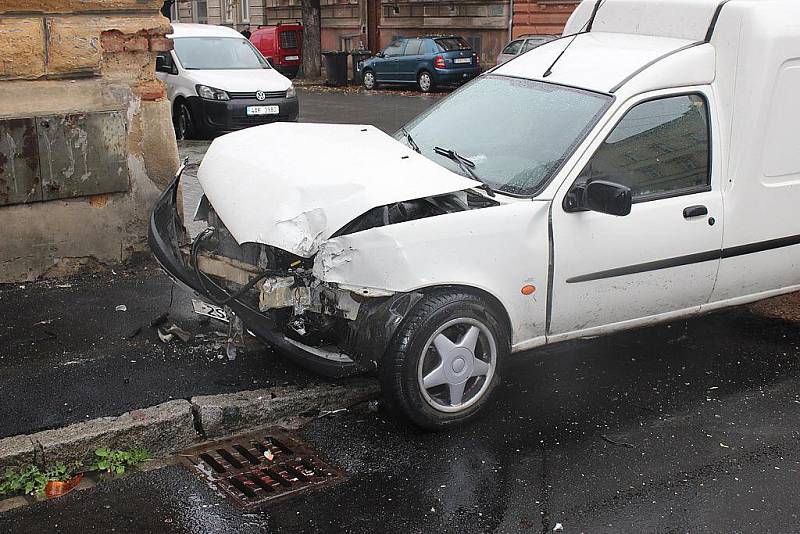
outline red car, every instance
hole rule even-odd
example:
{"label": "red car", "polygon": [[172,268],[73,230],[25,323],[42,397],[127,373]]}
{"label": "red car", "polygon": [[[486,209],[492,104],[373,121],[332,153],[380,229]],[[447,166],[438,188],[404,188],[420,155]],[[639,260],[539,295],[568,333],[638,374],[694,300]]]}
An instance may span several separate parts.
{"label": "red car", "polygon": [[250,35],[250,40],[266,59],[270,61],[271,65],[288,78],[294,78],[297,74],[301,63],[302,53],[302,24],[279,24],[275,26],[262,26]]}

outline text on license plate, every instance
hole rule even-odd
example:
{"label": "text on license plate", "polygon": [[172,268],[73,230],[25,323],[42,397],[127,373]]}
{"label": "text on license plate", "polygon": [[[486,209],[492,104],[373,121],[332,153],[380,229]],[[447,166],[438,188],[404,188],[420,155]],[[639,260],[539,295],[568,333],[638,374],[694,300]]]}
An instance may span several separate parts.
{"label": "text on license plate", "polygon": [[246,110],[247,115],[262,115],[279,114],[279,106],[275,105],[269,106],[248,106]]}
{"label": "text on license plate", "polygon": [[295,55],[285,56],[285,60],[292,61],[299,60],[299,56]]}
{"label": "text on license plate", "polygon": [[471,63],[471,58],[456,58],[455,60],[454,58],[454,63],[463,64]]}

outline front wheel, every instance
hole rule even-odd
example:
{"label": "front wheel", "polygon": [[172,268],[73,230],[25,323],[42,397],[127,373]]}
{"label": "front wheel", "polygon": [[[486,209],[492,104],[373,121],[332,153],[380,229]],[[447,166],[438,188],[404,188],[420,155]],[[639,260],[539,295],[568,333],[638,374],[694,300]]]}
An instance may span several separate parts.
{"label": "front wheel", "polygon": [[187,140],[196,138],[200,132],[190,109],[185,101],[179,101],[175,107],[173,113],[173,124],[177,140]]}
{"label": "front wheel", "polygon": [[366,89],[371,90],[375,88],[377,84],[376,83],[375,75],[373,71],[369,70],[365,70],[363,74],[363,84]]}
{"label": "front wheel", "polygon": [[487,403],[499,379],[496,372],[498,361],[509,353],[509,336],[494,305],[478,295],[456,290],[443,290],[426,296],[412,311],[398,330],[384,357],[379,370],[382,389],[391,406],[420,426],[431,429],[437,429],[462,423],[474,418]]}

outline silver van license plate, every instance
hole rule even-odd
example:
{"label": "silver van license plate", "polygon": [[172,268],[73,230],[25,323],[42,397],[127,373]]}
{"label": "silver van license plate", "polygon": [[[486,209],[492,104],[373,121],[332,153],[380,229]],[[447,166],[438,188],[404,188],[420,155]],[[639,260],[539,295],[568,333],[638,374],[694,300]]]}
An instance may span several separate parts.
{"label": "silver van license plate", "polygon": [[279,106],[275,105],[270,106],[248,106],[246,112],[248,116],[257,115],[264,115],[279,114]]}

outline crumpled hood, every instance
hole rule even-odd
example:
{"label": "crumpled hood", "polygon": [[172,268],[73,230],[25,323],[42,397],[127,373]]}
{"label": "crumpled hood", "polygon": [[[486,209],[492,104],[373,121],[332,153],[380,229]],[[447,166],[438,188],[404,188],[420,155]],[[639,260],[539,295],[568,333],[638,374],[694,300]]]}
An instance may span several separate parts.
{"label": "crumpled hood", "polygon": [[318,124],[274,123],[221,136],[211,144],[198,171],[198,179],[210,203],[238,243],[255,242],[274,246],[302,257],[314,256],[322,242],[351,220],[373,208],[392,203],[448,193],[474,187],[475,182],[452,172],[427,159],[373,126]]}

